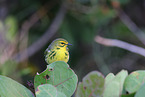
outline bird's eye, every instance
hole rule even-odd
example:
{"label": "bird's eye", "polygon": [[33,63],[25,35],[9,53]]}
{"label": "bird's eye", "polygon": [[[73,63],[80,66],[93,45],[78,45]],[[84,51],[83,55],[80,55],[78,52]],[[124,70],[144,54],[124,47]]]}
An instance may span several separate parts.
{"label": "bird's eye", "polygon": [[61,42],[61,44],[66,44],[62,42]]}

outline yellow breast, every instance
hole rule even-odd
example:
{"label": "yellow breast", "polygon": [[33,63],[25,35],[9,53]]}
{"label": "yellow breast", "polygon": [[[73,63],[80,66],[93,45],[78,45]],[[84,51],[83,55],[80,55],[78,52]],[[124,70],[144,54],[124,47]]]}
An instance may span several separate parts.
{"label": "yellow breast", "polygon": [[59,38],[55,40],[48,46],[48,47],[45,52],[45,61],[49,64],[50,64],[56,61],[63,61],[67,63],[69,59],[69,56],[68,47],[66,46],[70,45],[72,44],[70,44],[64,39]]}
{"label": "yellow breast", "polygon": [[69,59],[69,52],[67,51],[57,50],[56,57],[55,61],[56,60],[59,61],[63,61],[67,63]]}
{"label": "yellow breast", "polygon": [[48,54],[46,56],[46,60],[48,63],[49,64],[50,64],[56,61],[63,61],[67,63],[69,59],[69,52],[68,51],[63,49],[58,49],[60,50],[52,50],[48,51]]}

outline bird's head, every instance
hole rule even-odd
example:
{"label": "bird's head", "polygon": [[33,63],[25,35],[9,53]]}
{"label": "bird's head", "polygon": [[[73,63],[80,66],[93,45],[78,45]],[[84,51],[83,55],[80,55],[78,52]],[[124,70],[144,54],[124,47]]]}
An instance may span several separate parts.
{"label": "bird's head", "polygon": [[55,40],[54,40],[51,45],[57,49],[63,48],[67,48],[68,45],[70,45],[72,44],[68,43],[69,42],[64,39],[60,38],[59,38]]}

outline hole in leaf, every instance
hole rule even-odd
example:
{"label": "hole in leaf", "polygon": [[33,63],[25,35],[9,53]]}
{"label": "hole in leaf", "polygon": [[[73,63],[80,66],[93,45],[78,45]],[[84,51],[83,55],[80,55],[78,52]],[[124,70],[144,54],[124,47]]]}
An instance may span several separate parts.
{"label": "hole in leaf", "polygon": [[50,68],[49,71],[53,71],[53,68]]}
{"label": "hole in leaf", "polygon": [[47,74],[45,77],[47,80],[50,79],[50,76]]}
{"label": "hole in leaf", "polygon": [[86,87],[82,87],[84,88],[85,91],[86,89]]}
{"label": "hole in leaf", "polygon": [[130,93],[126,91],[126,94],[128,94]]}

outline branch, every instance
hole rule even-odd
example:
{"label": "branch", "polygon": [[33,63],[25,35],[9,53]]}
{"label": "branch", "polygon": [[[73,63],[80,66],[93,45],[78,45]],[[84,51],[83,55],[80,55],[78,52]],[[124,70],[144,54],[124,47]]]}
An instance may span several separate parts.
{"label": "branch", "polygon": [[[14,44],[20,44],[19,47],[18,51],[21,52],[26,49],[27,49],[28,45],[28,33],[31,27],[35,24],[37,24],[35,23],[39,21],[37,20],[39,20],[47,14],[49,10],[53,8],[55,4],[56,5],[57,4],[56,0],[52,1],[48,2],[50,3],[45,3],[41,8],[32,15],[29,19],[25,20],[21,27],[21,28],[17,37],[15,40],[16,43]],[[28,55],[29,54],[25,53],[20,56],[22,57],[24,57],[29,58],[27,57]],[[19,38],[19,42],[18,40]],[[15,47],[17,47],[16,45]]]}
{"label": "branch", "polygon": [[54,7],[55,4],[56,6],[57,2],[56,0],[55,0],[53,1],[52,1],[48,3],[47,3],[44,5],[36,12],[27,20],[23,23],[20,31],[20,41],[22,41],[22,40],[25,36],[26,33],[28,33],[29,29],[40,19],[46,15],[48,11]]}
{"label": "branch", "polygon": [[133,32],[133,33],[145,46],[145,33],[139,28],[137,26],[129,17],[123,10],[119,9],[116,11],[119,12],[119,17],[122,22],[126,25],[131,32]]}
{"label": "branch", "polygon": [[100,36],[96,36],[95,39],[96,42],[103,45],[107,46],[118,47],[129,51],[143,56],[145,57],[145,49],[141,47],[134,45],[128,43],[120,40],[114,39],[110,39],[104,38]]}
{"label": "branch", "polygon": [[[17,61],[17,62],[21,62],[23,61],[28,57],[32,56],[34,54],[44,46],[49,40],[57,31],[59,29],[60,25],[61,24],[64,17],[67,11],[66,7],[64,7],[63,3],[61,7],[59,10],[59,11],[56,16],[52,23],[48,29],[39,40],[38,40],[29,47],[23,51],[21,52],[20,52],[11,58],[13,59]],[[29,56],[22,56],[26,54]]]}

